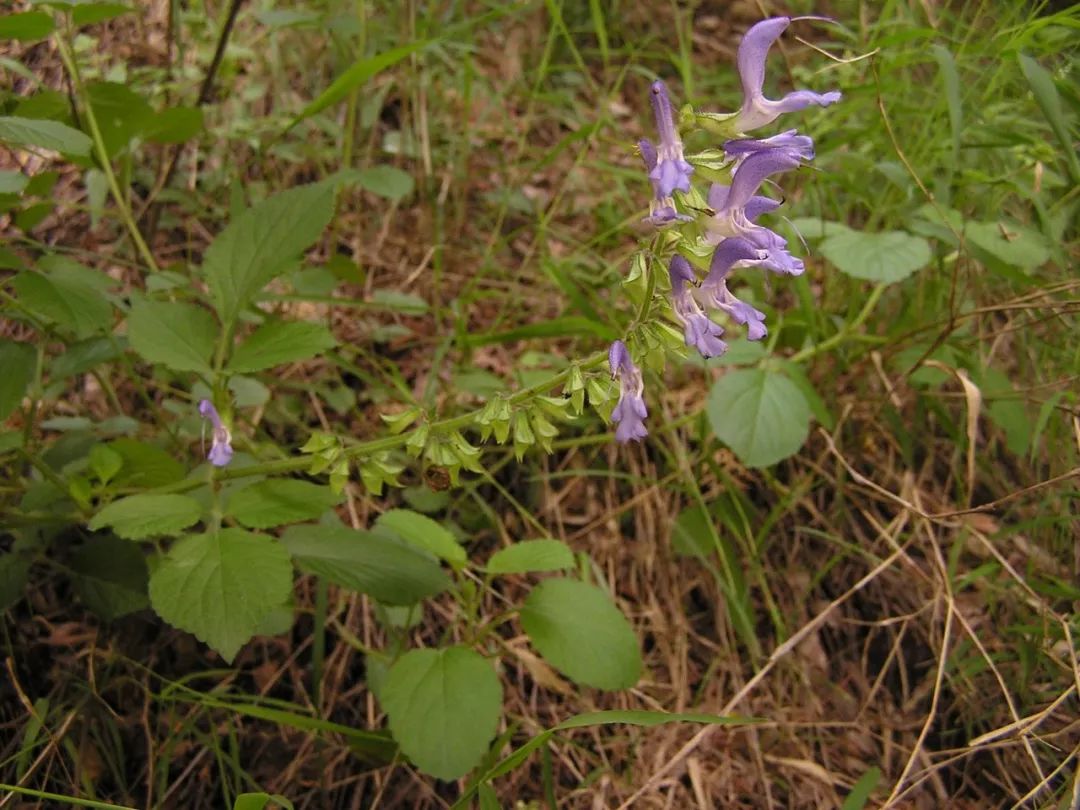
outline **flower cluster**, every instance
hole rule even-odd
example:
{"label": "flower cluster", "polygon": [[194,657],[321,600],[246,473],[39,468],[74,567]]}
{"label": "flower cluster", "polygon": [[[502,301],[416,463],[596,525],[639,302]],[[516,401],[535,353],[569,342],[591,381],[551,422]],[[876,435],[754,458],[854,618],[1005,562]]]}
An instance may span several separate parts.
{"label": "flower cluster", "polygon": [[[803,262],[788,251],[786,238],[758,223],[758,218],[779,208],[780,202],[757,193],[771,176],[798,168],[814,158],[813,139],[792,129],[770,137],[752,138],[745,134],[774,122],[780,115],[813,106],[827,106],[841,99],[838,91],[821,94],[799,89],[776,101],[765,97],[763,90],[767,53],[794,18],[779,17],[762,20],[747,31],[738,48],[737,65],[743,91],[743,103],[738,112],[727,116],[703,115],[732,136],[723,144],[724,164],[730,175],[729,185],[713,183],[706,194],[707,210],[684,204],[685,212],[680,211],[674,194],[691,195],[694,167],[685,154],[666,87],[660,80],[651,84],[650,97],[659,136],[656,146],[646,138],[637,143],[653,192],[645,221],[662,229],[696,223],[700,227],[682,229],[680,237],[691,243],[695,237],[703,249],[713,251],[708,271],[701,281],[689,259],[677,253],[670,259],[671,309],[683,328],[686,345],[697,350],[705,359],[725,353],[724,329],[709,316],[712,310],[725,314],[730,321],[746,327],[748,340],[759,340],[766,336],[765,314],[733,294],[728,287],[728,277],[733,269],[754,266],[779,274],[797,276],[805,270]],[[612,376],[620,379],[620,397],[612,416],[618,440],[624,442],[646,437],[642,374],[623,341],[616,341],[608,354]]]}

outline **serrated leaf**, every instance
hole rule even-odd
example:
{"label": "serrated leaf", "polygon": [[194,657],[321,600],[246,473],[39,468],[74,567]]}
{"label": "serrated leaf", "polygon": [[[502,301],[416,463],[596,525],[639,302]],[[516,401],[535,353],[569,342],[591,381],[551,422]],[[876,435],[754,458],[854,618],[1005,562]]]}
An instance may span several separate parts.
{"label": "serrated leaf", "polygon": [[840,270],[846,274],[856,278],[886,283],[893,283],[903,280],[929,263],[932,257],[930,246],[924,238],[897,231],[870,233],[858,231],[849,231],[828,236],[820,246],[821,253]]}
{"label": "serrated leaf", "polygon": [[203,510],[198,501],[184,495],[172,494],[140,494],[126,497],[108,504],[89,521],[88,526],[94,532],[109,526],[117,536],[131,540],[138,540],[150,537],[175,535],[199,521]]}
{"label": "serrated leaf", "polygon": [[375,524],[379,528],[388,529],[407,543],[430,552],[445,560],[456,568],[462,567],[467,560],[467,553],[448,530],[427,516],[406,509],[394,509],[380,515]]}
{"label": "serrated leaf", "polygon": [[743,463],[751,467],[769,466],[796,453],[803,446],[809,432],[810,410],[805,398],[796,384],[781,373],[754,368],[729,371],[716,382],[710,392],[706,409],[714,434],[732,449]]}
{"label": "serrated leaf", "polygon": [[293,267],[302,253],[315,242],[331,219],[334,202],[334,190],[332,184],[324,183],[296,187],[274,195],[240,214],[217,236],[206,251],[203,269],[216,308],[222,321],[231,324],[238,314],[267,283]]}
{"label": "serrated leaf", "polygon": [[532,643],[546,660],[577,683],[609,690],[623,689],[633,686],[641,676],[642,662],[637,640],[629,623],[604,591],[590,584],[570,579],[547,579],[531,591],[520,611],[521,624]]}
{"label": "serrated leaf", "polygon": [[315,356],[335,346],[336,342],[329,330],[322,324],[298,321],[269,321],[258,328],[236,348],[228,365],[230,371],[243,373],[256,371]]}
{"label": "serrated leaf", "polygon": [[383,536],[342,527],[309,524],[290,527],[284,534],[282,540],[299,566],[305,570],[319,575],[340,586],[370,595],[383,603],[391,605],[408,605],[446,590],[450,585],[449,578],[431,557],[402,542]]}
{"label": "serrated leaf", "polygon": [[245,527],[258,529],[267,528],[319,518],[328,510],[340,503],[341,499],[326,486],[293,479],[270,479],[253,484],[232,492],[225,506],[225,513],[233,517]]}
{"label": "serrated leaf", "polygon": [[170,624],[193,634],[231,662],[241,647],[252,637],[262,621],[285,601],[292,589],[292,566],[287,551],[277,539],[228,527],[214,533],[186,537],[178,542],[159,563],[150,580],[149,589],[151,603],[157,613]]}
{"label": "serrated leaf", "polygon": [[118,538],[106,535],[92,538],[78,550],[72,558],[71,567],[74,573],[73,584],[83,603],[95,613],[107,621],[111,621],[121,616],[143,609],[149,605],[147,592],[148,570],[145,558],[139,547]]}
{"label": "serrated leaf", "polygon": [[128,318],[128,338],[132,349],[149,362],[161,364],[174,371],[191,371],[203,374],[211,373],[210,361],[219,331],[219,326],[210,312],[190,304],[175,302],[162,302],[143,300],[133,307]]}
{"label": "serrated leaf", "polygon": [[0,118],[0,141],[11,145],[35,147],[67,154],[84,156],[89,155],[93,145],[91,139],[80,131],[57,121],[4,116]]}
{"label": "serrated leaf", "polygon": [[539,539],[520,542],[497,551],[490,559],[486,568],[488,574],[512,574],[564,570],[574,567],[574,556],[572,551],[564,542],[554,539]]}
{"label": "serrated leaf", "polygon": [[388,714],[390,730],[403,751],[421,771],[441,779],[450,780],[463,776],[480,763],[496,733],[502,706],[502,687],[490,662],[472,650],[461,647],[443,649],[418,649],[406,653],[389,669],[382,687],[380,701]]}
{"label": "serrated leaf", "polygon": [[49,321],[71,332],[79,339],[98,333],[110,331],[112,324],[112,307],[99,290],[86,281],[86,274],[91,272],[82,267],[76,270],[64,267],[47,274],[31,271],[20,272],[11,282],[23,304]]}
{"label": "serrated leaf", "polygon": [[4,340],[0,340],[0,405],[0,422],[4,421],[20,404],[35,374],[37,363],[37,352],[31,344]]}

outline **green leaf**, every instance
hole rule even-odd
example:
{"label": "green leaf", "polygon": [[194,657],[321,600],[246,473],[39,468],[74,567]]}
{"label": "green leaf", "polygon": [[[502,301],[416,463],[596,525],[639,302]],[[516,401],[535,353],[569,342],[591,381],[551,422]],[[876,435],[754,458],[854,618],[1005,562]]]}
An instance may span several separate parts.
{"label": "green leaf", "polygon": [[270,479],[253,484],[232,492],[225,506],[225,513],[232,516],[240,523],[249,528],[262,529],[319,518],[328,510],[340,503],[341,499],[326,486],[296,479]]}
{"label": "green leaf", "polygon": [[395,64],[411,54],[428,46],[431,41],[418,41],[374,56],[361,58],[342,73],[315,99],[305,107],[290,125],[290,129],[301,121],[341,101],[354,89],[387,68]]}
{"label": "green leaf", "polygon": [[502,688],[492,664],[475,652],[461,646],[443,649],[418,649],[406,653],[389,670],[382,688],[381,702],[388,715],[390,730],[403,751],[421,771],[441,779],[450,780],[463,776],[481,761],[496,733],[502,706]]}
{"label": "green leaf", "polygon": [[27,12],[10,14],[0,17],[0,39],[11,39],[21,41],[33,41],[43,39],[49,36],[54,29],[54,23],[51,16],[43,12]]}
{"label": "green leaf", "polygon": [[561,541],[553,539],[539,539],[520,542],[497,551],[490,559],[486,568],[489,574],[514,574],[563,570],[574,567],[574,556],[570,548]]}
{"label": "green leaf", "polygon": [[384,513],[376,520],[375,527],[383,529],[388,529],[407,543],[430,552],[450,563],[454,568],[461,568],[467,560],[467,553],[448,530],[427,516],[409,510],[395,509]]}
{"label": "green leaf", "polygon": [[88,457],[88,465],[90,470],[102,484],[108,484],[122,469],[124,461],[122,456],[116,451],[104,444],[99,444],[92,447]]}
{"label": "green leaf", "polygon": [[334,191],[332,184],[322,183],[296,187],[272,196],[239,215],[214,240],[205,253],[203,270],[221,320],[230,325],[239,313],[268,282],[292,268],[302,253],[318,239],[333,215]]}
{"label": "green leaf", "polygon": [[1060,102],[1060,97],[1051,74],[1047,71],[1035,60],[1022,52],[1018,57],[1021,69],[1045,118],[1050,125],[1061,148],[1060,154],[1065,158],[1069,173],[1074,183],[1080,183],[1080,160],[1077,156],[1073,138],[1070,133],[1068,124]]}
{"label": "green leaf", "polygon": [[672,547],[677,555],[704,558],[710,557],[716,550],[713,542],[712,517],[700,506],[692,506],[683,510],[678,516],[673,524],[672,537]]}
{"label": "green leaf", "polygon": [[134,138],[141,135],[153,119],[155,113],[146,100],[126,84],[100,81],[87,84],[86,91],[100,131],[106,154],[111,158],[123,152]]}
{"label": "green leaf", "polygon": [[112,536],[93,537],[74,554],[71,564],[74,573],[73,584],[83,603],[103,619],[110,621],[148,606],[147,586],[149,574],[145,558],[139,547]]}
{"label": "green leaf", "polygon": [[952,139],[953,153],[953,159],[958,161],[961,147],[961,138],[963,126],[962,97],[960,86],[960,79],[955,60],[951,52],[943,46],[935,43],[931,47],[931,52],[938,63],[947,101]]}
{"label": "green leaf", "polygon": [[570,579],[547,579],[531,591],[520,611],[521,624],[533,644],[545,659],[576,682],[602,689],[615,690],[632,687],[641,676],[642,663],[637,640],[629,623],[604,591],[593,585]]}
{"label": "green leaf", "polygon": [[101,292],[87,281],[87,268],[60,267],[47,274],[29,270],[18,274],[11,282],[23,304],[50,322],[70,331],[79,339],[98,333],[110,331],[113,323],[112,308]]}
{"label": "green leaf", "polygon": [[168,623],[193,634],[231,662],[241,647],[252,637],[262,621],[285,601],[292,589],[292,567],[287,551],[277,539],[228,527],[215,533],[185,537],[176,544],[158,565],[150,580],[149,589],[151,603],[158,614]]}
{"label": "green leaf", "polygon": [[174,107],[157,112],[149,119],[144,128],[143,137],[147,140],[155,143],[168,144],[182,143],[196,137],[203,131],[204,123],[202,108],[196,107]]}
{"label": "green leaf", "polygon": [[391,200],[397,201],[411,194],[414,189],[414,181],[412,175],[396,167],[385,165],[382,165],[360,170],[353,170],[346,174],[346,179],[354,181],[366,190]]}
{"label": "green leaf", "polygon": [[19,194],[25,189],[29,182],[29,178],[21,172],[12,170],[0,171],[0,195]]}
{"label": "green leaf", "polygon": [[933,256],[926,239],[897,231],[874,233],[850,231],[827,237],[820,246],[821,253],[840,270],[851,277],[878,282],[893,283],[902,280],[928,264]]}
{"label": "green leaf", "polygon": [[446,574],[431,557],[400,541],[372,533],[341,527],[318,525],[297,525],[286,530],[282,539],[299,566],[305,570],[319,575],[340,586],[367,594],[388,605],[408,605],[446,590],[451,584]]}
{"label": "green leaf", "polygon": [[866,771],[854,785],[842,804],[841,810],[863,810],[881,778],[881,770],[875,766]]}
{"label": "green leaf", "polygon": [[263,810],[271,801],[276,805],[289,810],[294,810],[294,805],[285,797],[279,794],[269,794],[264,792],[240,793],[234,801],[233,810]]}
{"label": "green leaf", "polygon": [[110,443],[109,447],[121,455],[124,461],[122,469],[115,482],[119,485],[146,488],[164,486],[181,480],[185,474],[185,469],[177,460],[157,446],[129,438],[121,438]]}
{"label": "green leaf", "polygon": [[202,508],[198,501],[184,495],[172,494],[140,494],[126,497],[111,503],[98,512],[87,524],[93,532],[109,526],[120,537],[131,540],[139,540],[154,536],[172,536],[195,524],[201,518]]}
{"label": "green leaf", "polygon": [[376,289],[371,296],[371,303],[379,308],[414,315],[420,315],[426,313],[429,307],[426,301],[418,295],[387,289]]}
{"label": "green leaf", "polygon": [[29,344],[0,339],[0,404],[0,422],[4,421],[20,404],[30,384],[34,378],[37,365],[37,351]]}
{"label": "green leaf", "polygon": [[91,2],[75,5],[71,12],[72,20],[75,26],[81,26],[99,23],[116,17],[126,13],[132,13],[134,9],[121,3],[113,2]]}
{"label": "green leaf", "polygon": [[335,346],[336,342],[329,330],[321,324],[298,321],[268,321],[251,334],[234,352],[228,366],[230,371],[242,373],[256,371],[315,356]]}
{"label": "green leaf", "polygon": [[2,116],[0,120],[0,141],[11,145],[35,147],[67,154],[85,156],[90,154],[93,144],[90,138],[80,131],[60,122],[42,119],[33,119],[9,116]]}
{"label": "green leaf", "polygon": [[211,374],[210,361],[219,331],[219,326],[210,312],[191,304],[142,300],[132,308],[128,318],[128,338],[132,349],[149,362],[161,364],[174,371],[191,371],[203,374]]}
{"label": "green leaf", "polygon": [[796,384],[781,373],[755,368],[729,371],[716,382],[710,392],[706,409],[714,434],[730,447],[743,463],[751,467],[766,467],[794,454],[800,449],[807,438],[811,413],[805,397]]}
{"label": "green leaf", "polygon": [[1044,236],[1039,232],[1016,223],[992,222],[968,222],[964,230],[965,238],[1003,263],[1030,273],[1050,259],[1050,246]]}

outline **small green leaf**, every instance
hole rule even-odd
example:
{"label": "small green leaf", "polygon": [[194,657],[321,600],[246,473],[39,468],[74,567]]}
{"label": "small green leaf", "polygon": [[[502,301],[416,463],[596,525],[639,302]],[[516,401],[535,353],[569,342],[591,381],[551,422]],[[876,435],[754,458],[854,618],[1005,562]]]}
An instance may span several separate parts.
{"label": "small green leaf", "polygon": [[290,527],[283,535],[283,541],[299,566],[343,587],[367,594],[388,605],[408,605],[446,590],[451,581],[433,558],[403,542],[369,532],[362,532],[343,527],[307,524]]}
{"label": "small green leaf", "polygon": [[207,250],[204,258],[203,269],[216,308],[222,321],[231,324],[238,314],[269,281],[293,268],[302,253],[315,242],[331,219],[334,202],[334,188],[329,182],[296,187],[272,196],[240,214],[216,237]]}
{"label": "small green leaf", "polygon": [[212,314],[204,309],[189,303],[147,301],[140,302],[133,307],[128,318],[128,338],[133,350],[149,362],[161,364],[174,371],[191,371],[203,374],[211,373],[210,361],[219,331],[219,327]]}
{"label": "small green leaf", "polygon": [[93,144],[90,138],[80,131],[57,121],[5,116],[0,118],[0,141],[11,145],[35,147],[67,154],[85,156],[90,154]]}
{"label": "small green leaf", "polygon": [[241,647],[252,637],[262,621],[285,601],[292,589],[292,567],[287,551],[277,539],[228,527],[215,533],[185,537],[179,541],[159,563],[150,580],[149,589],[151,604],[162,618],[174,626],[192,633],[231,662]]}
{"label": "small green leaf", "polygon": [[574,567],[574,556],[570,548],[561,541],[553,539],[539,539],[520,542],[497,551],[490,559],[486,568],[489,574],[514,574],[563,570]]}
{"label": "small green leaf", "polygon": [[380,515],[375,524],[377,528],[388,529],[411,545],[426,550],[447,561],[455,568],[461,568],[467,560],[467,553],[448,530],[427,516],[409,510],[395,509]]}
{"label": "small green leaf", "polygon": [[106,485],[119,473],[123,466],[123,457],[116,451],[104,444],[99,444],[92,447],[88,457],[89,468],[102,484]]}
{"label": "small green leaf", "polygon": [[71,11],[72,21],[75,26],[91,25],[111,19],[126,13],[132,13],[134,9],[121,3],[115,2],[86,2],[75,4]]}
{"label": "small green leaf", "polygon": [[23,304],[49,321],[73,333],[76,338],[86,338],[96,333],[109,332],[113,324],[112,307],[99,290],[88,282],[88,274],[94,272],[86,269],[65,266],[57,268],[47,274],[29,270],[18,274],[11,282]]}
{"label": "small green leaf", "polygon": [[93,532],[109,526],[120,537],[131,540],[138,540],[154,536],[175,535],[199,521],[203,510],[198,501],[184,495],[172,494],[156,495],[150,494],[140,494],[126,497],[111,503],[98,512],[87,525]]}
{"label": "small green leaf", "polygon": [[242,373],[252,372],[315,356],[335,346],[336,342],[329,330],[321,324],[298,321],[267,321],[237,347],[228,365],[230,371]]}
{"label": "small green leaf", "polygon": [[371,296],[371,303],[382,309],[414,315],[424,314],[428,309],[428,304],[424,299],[415,294],[385,289],[376,289]]}
{"label": "small green leaf", "polygon": [[691,506],[681,512],[675,520],[672,530],[672,546],[677,555],[704,558],[710,557],[716,551],[713,540],[712,517],[700,506]]}
{"label": "small green leaf", "polygon": [[615,690],[632,687],[641,676],[642,662],[637,640],[629,623],[604,591],[590,584],[570,579],[547,579],[531,591],[521,609],[520,618],[523,629],[542,656],[576,682],[602,689]]}
{"label": "small green leaf", "polygon": [[294,805],[285,797],[279,794],[269,794],[264,792],[240,793],[234,801],[233,810],[263,810],[270,801],[286,810],[294,810]]}
{"label": "small green leaf", "polygon": [[103,619],[111,621],[124,615],[143,609],[149,605],[147,593],[148,569],[144,555],[139,547],[118,538],[106,535],[89,539],[74,555],[71,564],[74,573],[73,584],[83,603]]}
{"label": "small green leaf", "polygon": [[54,29],[54,23],[52,18],[48,13],[31,11],[31,12],[8,14],[0,17],[0,39],[11,39],[25,42],[43,39],[49,36]]}
{"label": "small green leaf", "polygon": [[3,422],[20,405],[27,390],[34,378],[37,365],[37,354],[33,346],[29,344],[0,339],[0,404],[0,422]]}
{"label": "small green leaf", "polygon": [[841,271],[853,277],[878,282],[892,283],[901,281],[928,264],[932,257],[930,246],[924,238],[897,231],[874,233],[851,231],[828,236],[820,246],[821,253]]}
{"label": "small green leaf", "polygon": [[12,170],[4,170],[0,172],[0,195],[19,194],[26,188],[29,182],[29,178],[21,172]]}
{"label": "small green leaf", "polygon": [[743,463],[751,467],[766,467],[794,454],[800,449],[807,438],[811,413],[805,398],[796,384],[781,373],[755,368],[729,371],[716,382],[710,392],[706,408],[707,414],[715,435],[730,447]]}
{"label": "small green leaf", "polygon": [[381,702],[388,715],[390,730],[403,751],[423,772],[444,780],[458,779],[480,763],[496,733],[502,706],[502,688],[491,664],[476,652],[462,647],[451,647],[444,649],[417,649],[406,653],[389,669],[382,687]]}
{"label": "small green leaf", "polygon": [[841,810],[863,810],[881,778],[881,770],[876,766],[870,768],[860,777],[844,800]]}
{"label": "small green leaf", "polygon": [[249,528],[262,529],[319,518],[328,510],[340,503],[341,499],[326,486],[293,479],[272,479],[261,481],[232,492],[225,506],[225,513],[232,516],[240,523]]}
{"label": "small green leaf", "polygon": [[393,166],[382,165],[356,171],[348,176],[366,190],[391,200],[399,200],[411,194],[414,188],[414,181],[412,175]]}

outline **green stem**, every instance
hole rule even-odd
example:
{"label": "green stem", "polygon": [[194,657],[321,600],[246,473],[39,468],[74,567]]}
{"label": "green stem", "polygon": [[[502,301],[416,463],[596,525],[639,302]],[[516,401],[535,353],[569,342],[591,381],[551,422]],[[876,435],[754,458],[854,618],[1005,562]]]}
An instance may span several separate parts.
{"label": "green stem", "polygon": [[75,58],[66,39],[62,36],[56,36],[58,51],[72,82],[72,86],[82,102],[94,149],[112,196],[137,251],[148,269],[155,273],[160,270],[135,221],[113,170],[93,108],[83,86]]}
{"label": "green stem", "polygon": [[126,805],[119,805],[57,794],[14,785],[0,784],[0,791],[4,791],[62,803],[91,808],[101,808],[105,810],[136,810]]}
{"label": "green stem", "polygon": [[863,307],[856,318],[833,336],[815,345],[802,350],[789,358],[790,362],[799,363],[829,350],[843,342],[862,326],[873,312],[887,285],[883,283],[875,286]]}

